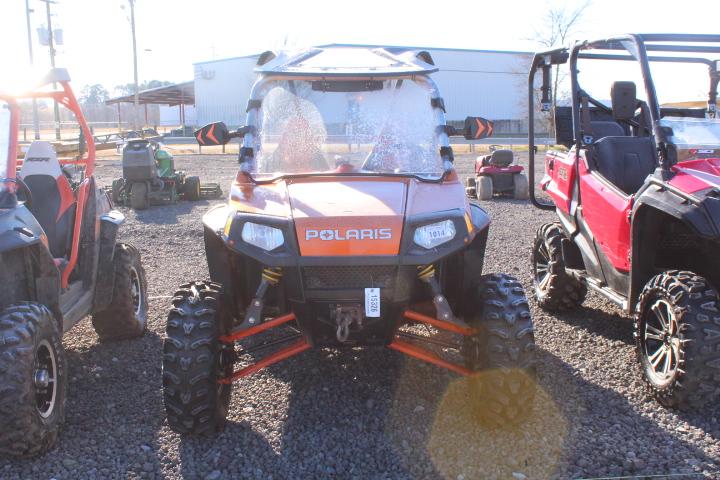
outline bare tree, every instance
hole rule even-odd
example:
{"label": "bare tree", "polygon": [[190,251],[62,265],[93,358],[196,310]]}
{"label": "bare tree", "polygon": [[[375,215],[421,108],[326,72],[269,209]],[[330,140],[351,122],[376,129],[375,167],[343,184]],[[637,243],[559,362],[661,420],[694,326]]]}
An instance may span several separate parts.
{"label": "bare tree", "polygon": [[[577,32],[578,34],[578,28],[583,16],[592,3],[592,0],[586,0],[573,8],[569,8],[567,5],[549,5],[548,11],[544,19],[540,30],[536,30],[534,35],[530,40],[534,41],[545,49],[549,49],[553,47],[569,46],[568,43]],[[567,74],[561,74],[560,66],[556,65],[552,83],[552,111],[554,112],[557,105],[559,90],[560,86],[565,78]],[[549,119],[554,131],[554,118]]]}

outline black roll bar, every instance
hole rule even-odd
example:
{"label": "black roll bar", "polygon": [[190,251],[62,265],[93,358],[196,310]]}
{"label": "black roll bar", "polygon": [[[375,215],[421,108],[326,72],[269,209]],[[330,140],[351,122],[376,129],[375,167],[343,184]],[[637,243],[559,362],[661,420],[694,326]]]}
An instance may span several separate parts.
{"label": "black roll bar", "polygon": [[[650,62],[696,63],[708,65],[710,80],[707,111],[708,117],[717,117],[717,92],[720,81],[720,61],[697,57],[683,57],[656,55],[648,55],[648,52],[720,53],[720,45],[686,45],[658,44],[653,42],[708,43],[720,43],[720,35],[706,34],[629,34],[595,41],[576,42],[568,54],[568,48],[559,48],[535,53],[528,77],[528,108],[529,188],[531,202],[540,209],[553,210],[556,206],[540,202],[535,195],[535,151],[534,126],[535,106],[534,83],[536,73],[539,68],[543,69],[544,84],[547,79],[552,66],[566,63],[569,57],[572,95],[573,125],[576,151],[581,148],[579,100],[580,89],[577,77],[577,59],[618,60],[637,61],[640,65],[655,139],[658,150],[658,167],[662,175],[667,175],[670,167],[667,149],[667,131],[658,125],[661,115],[660,108],[650,70]],[[587,49],[602,50],[616,50],[628,53],[623,55],[583,53]],[[549,92],[543,89],[542,104],[549,103]]]}

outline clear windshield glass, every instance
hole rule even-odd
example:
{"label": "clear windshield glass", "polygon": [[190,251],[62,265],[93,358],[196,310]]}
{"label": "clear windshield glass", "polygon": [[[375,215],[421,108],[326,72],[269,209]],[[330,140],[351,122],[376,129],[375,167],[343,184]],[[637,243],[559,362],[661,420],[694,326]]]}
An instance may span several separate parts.
{"label": "clear windshield glass", "polygon": [[436,135],[436,124],[428,90],[412,81],[389,80],[384,82],[381,90],[357,92],[334,92],[314,90],[310,81],[278,81],[271,86],[262,103],[257,150],[256,176],[269,178],[289,173],[319,173],[333,171],[349,173],[382,173],[413,174],[426,178],[440,178],[443,171]]}
{"label": "clear windshield glass", "polygon": [[660,121],[660,125],[672,128],[673,134],[670,141],[676,146],[679,161],[699,158],[720,157],[720,119],[705,119],[680,117],[676,118],[670,117],[666,117]]}
{"label": "clear windshield glass", "polygon": [[[7,166],[9,158],[8,153],[10,141],[10,119],[11,113],[8,104],[0,99],[0,179],[7,177]],[[0,188],[3,188],[4,183],[0,183]]]}

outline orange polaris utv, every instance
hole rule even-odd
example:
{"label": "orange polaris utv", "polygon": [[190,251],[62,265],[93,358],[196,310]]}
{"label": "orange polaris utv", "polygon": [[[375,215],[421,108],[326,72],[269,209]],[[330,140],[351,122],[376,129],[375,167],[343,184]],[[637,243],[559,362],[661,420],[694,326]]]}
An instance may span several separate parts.
{"label": "orange polaris utv", "polygon": [[[211,432],[225,423],[233,381],[313,347],[385,346],[469,377],[469,392],[481,418],[493,425],[514,424],[526,416],[534,395],[535,360],[533,326],[523,288],[517,280],[504,274],[481,274],[490,218],[479,206],[469,203],[454,168],[448,135],[460,133],[469,138],[478,136],[477,117],[469,117],[462,133],[446,125],[443,100],[429,75],[437,70],[428,52],[335,47],[309,50],[296,54],[267,52],[260,56],[256,70],[260,75],[251,92],[247,110],[247,125],[231,133],[223,123],[212,123],[195,132],[200,145],[224,144],[234,137],[241,137],[240,169],[231,188],[229,203],[210,209],[203,218],[210,280],[185,283],[175,294],[168,317],[163,362],[164,401],[170,426],[180,433]],[[292,334],[250,346],[246,340],[283,324]],[[250,365],[235,369],[240,358],[253,358],[256,351],[285,343],[284,347]],[[454,352],[457,361],[420,346],[429,343]],[[419,335],[412,323],[433,327],[434,336]]]}

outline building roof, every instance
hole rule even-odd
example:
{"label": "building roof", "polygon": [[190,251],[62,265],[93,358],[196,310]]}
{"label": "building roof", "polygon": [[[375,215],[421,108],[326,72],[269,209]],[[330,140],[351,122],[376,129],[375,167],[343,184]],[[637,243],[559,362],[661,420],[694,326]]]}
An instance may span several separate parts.
{"label": "building roof", "polygon": [[[187,105],[194,105],[195,101],[195,96],[194,81],[185,82],[141,91],[138,95],[140,104],[157,104],[173,106],[182,104]],[[134,103],[134,95],[127,95],[107,100],[105,103],[108,105],[119,103]]]}
{"label": "building roof", "polygon": [[433,73],[438,70],[428,52],[408,50],[395,50],[391,52],[384,48],[331,46],[327,47],[314,47],[294,52],[283,51],[277,52],[266,52],[260,56],[255,71],[261,74],[278,76],[311,77],[317,78],[370,76],[375,77],[391,77]]}
{"label": "building roof", "polygon": [[[457,48],[437,47],[401,46],[394,46],[371,44],[357,44],[332,43],[315,46],[317,48],[339,47],[356,48],[383,48],[389,51],[425,50],[436,51],[461,52],[468,53],[489,53],[518,55],[533,55],[535,52],[502,50],[472,49]],[[258,58],[261,54],[257,53],[247,55],[230,57],[194,62],[194,65],[199,65],[217,62],[245,59]]]}

